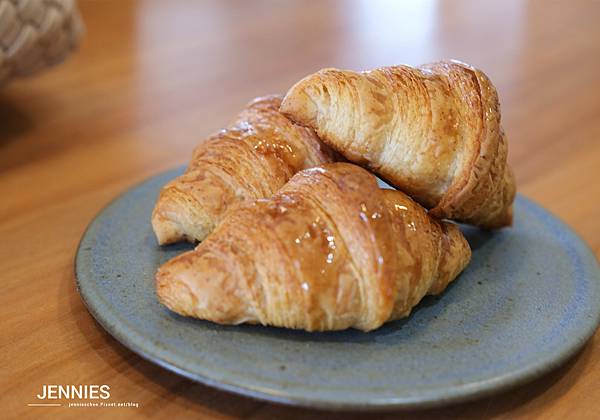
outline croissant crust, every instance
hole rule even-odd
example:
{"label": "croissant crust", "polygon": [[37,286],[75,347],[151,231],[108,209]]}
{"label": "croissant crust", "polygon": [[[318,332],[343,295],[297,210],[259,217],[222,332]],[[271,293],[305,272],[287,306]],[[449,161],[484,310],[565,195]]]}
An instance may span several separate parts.
{"label": "croissant crust", "polygon": [[385,322],[407,316],[424,295],[441,293],[464,268],[470,259],[470,248],[456,225],[430,217],[423,208],[400,191],[379,189],[374,176],[358,166],[346,163],[333,163],[298,172],[278,193],[269,198],[245,202],[229,213],[213,233],[194,250],[178,256],[164,264],[156,275],[157,294],[161,302],[175,312],[224,324],[255,323],[314,331],[337,330],[351,327],[367,331],[377,328]]}
{"label": "croissant crust", "polygon": [[314,129],[321,138],[351,161],[369,168],[398,188],[408,193],[437,217],[453,219],[487,228],[497,228],[512,224],[512,205],[516,189],[513,175],[507,163],[507,141],[500,124],[500,112],[497,91],[485,74],[469,65],[455,61],[443,61],[414,68],[407,66],[386,67],[360,73],[331,69],[325,69],[306,77],[291,88],[282,102],[281,111],[295,122]]}

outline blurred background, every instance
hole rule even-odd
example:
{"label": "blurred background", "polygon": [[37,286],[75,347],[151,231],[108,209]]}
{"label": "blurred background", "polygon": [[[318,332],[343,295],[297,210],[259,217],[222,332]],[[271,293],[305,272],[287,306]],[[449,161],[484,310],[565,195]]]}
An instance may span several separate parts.
{"label": "blurred background", "polygon": [[[309,0],[305,1],[113,0],[84,0],[77,2],[86,29],[78,49],[61,64],[29,78],[16,78],[0,86],[0,260],[8,289],[20,294],[0,303],[15,316],[11,324],[20,336],[25,325],[45,330],[17,343],[23,351],[48,340],[57,343],[34,360],[27,358],[13,377],[13,391],[27,398],[40,383],[94,383],[106,370],[123,396],[137,395],[150,414],[160,413],[165,399],[197,412],[227,411],[231,405],[224,395],[187,382],[145,362],[118,345],[94,324],[74,290],[72,260],[79,238],[94,215],[110,200],[138,181],[188,161],[193,148],[208,135],[227,124],[244,105],[255,96],[286,91],[298,79],[325,66],[357,70],[403,63],[416,65],[444,58],[455,58],[481,68],[494,81],[500,95],[503,123],[509,142],[509,159],[515,171],[519,192],[537,201],[571,225],[600,256],[600,77],[600,1],[477,1]],[[506,411],[520,405],[535,409],[552,406],[556,415],[588,405],[597,407],[599,375],[591,366],[600,363],[597,338],[582,356],[555,375],[503,397],[476,405],[473,413]],[[225,400],[215,409],[213,401],[202,395],[218,395]],[[563,401],[563,411],[547,401]],[[32,377],[31,365],[42,368]],[[257,403],[246,402],[253,410]]]}

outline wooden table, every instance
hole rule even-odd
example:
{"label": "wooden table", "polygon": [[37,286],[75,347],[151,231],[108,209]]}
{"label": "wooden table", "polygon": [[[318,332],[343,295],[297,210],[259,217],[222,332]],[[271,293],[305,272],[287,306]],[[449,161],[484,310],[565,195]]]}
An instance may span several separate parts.
{"label": "wooden table", "polygon": [[[417,64],[452,56],[485,69],[499,90],[512,163],[521,192],[563,218],[600,254],[600,2],[493,2],[465,1],[398,3],[376,1],[240,2],[158,1],[92,1],[79,3],[88,29],[79,53],[61,66],[34,79],[15,82],[0,91],[0,241],[1,403],[2,417],[127,417],[136,415],[178,418],[183,415],[225,418],[327,417],[330,413],[280,406],[247,399],[190,382],[139,358],[111,338],[89,315],[74,287],[73,259],[78,241],[90,220],[109,200],[138,181],[187,161],[196,142],[225,124],[252,96],[285,91],[297,78],[326,66],[359,69],[403,62]],[[600,336],[599,332],[576,357],[557,370],[528,385],[481,401],[412,414],[424,418],[439,416],[486,417],[600,418]],[[27,407],[44,384],[105,384],[111,385],[111,399],[140,402],[139,408],[89,409]]]}

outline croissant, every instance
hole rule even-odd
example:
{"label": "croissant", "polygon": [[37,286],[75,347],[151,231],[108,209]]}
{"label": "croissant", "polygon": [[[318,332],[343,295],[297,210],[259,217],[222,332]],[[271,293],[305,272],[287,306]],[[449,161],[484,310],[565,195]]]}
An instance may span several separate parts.
{"label": "croissant", "polygon": [[400,191],[379,189],[375,176],[358,166],[348,163],[332,163],[298,172],[278,193],[269,198],[245,202],[229,213],[213,233],[193,250],[177,256],[160,267],[156,275],[156,289],[159,300],[170,309],[182,315],[200,318],[223,324],[255,323],[313,331],[338,330],[351,327],[366,331],[378,328],[385,322],[407,316],[424,295],[441,293],[468,263],[471,253],[469,246],[456,225],[430,217],[422,207]]}
{"label": "croissant", "polygon": [[500,112],[497,91],[485,74],[469,65],[455,61],[443,61],[416,67],[402,66],[386,67],[360,73],[331,69],[325,69],[306,77],[291,88],[282,102],[281,112],[299,124],[313,128],[321,138],[351,161],[367,167],[429,209],[435,217],[453,219],[491,229],[512,224],[512,204],[515,194],[515,184],[512,172],[507,163],[507,142],[500,124]]}
{"label": "croissant", "polygon": [[214,229],[228,208],[243,200],[270,196],[282,186],[299,170],[334,160],[334,154],[327,146],[323,145],[312,130],[293,124],[278,111],[281,101],[281,96],[269,96],[255,99],[240,114],[232,125],[207,139],[195,149],[191,162],[185,173],[163,187],[152,215],[152,225],[159,244],[173,243],[181,240],[200,241]]}

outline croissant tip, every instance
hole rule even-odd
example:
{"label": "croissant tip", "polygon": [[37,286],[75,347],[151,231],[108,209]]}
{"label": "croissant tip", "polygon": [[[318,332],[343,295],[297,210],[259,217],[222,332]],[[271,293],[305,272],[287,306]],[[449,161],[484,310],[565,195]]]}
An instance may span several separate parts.
{"label": "croissant tip", "polygon": [[441,293],[447,286],[451,282],[456,279],[461,272],[465,269],[472,257],[472,251],[468,242],[456,224],[449,222],[442,222],[446,234],[447,242],[442,250],[443,256],[440,260],[439,277],[428,293],[435,295]]}
{"label": "croissant tip", "polygon": [[185,235],[181,231],[177,223],[163,216],[157,211],[155,211],[152,217],[151,223],[156,238],[159,245],[166,245],[177,242],[185,238]]}
{"label": "croissant tip", "polygon": [[483,229],[492,230],[496,230],[501,229],[507,227],[511,227],[513,224],[513,205],[510,205],[503,210],[499,215],[481,226]]}
{"label": "croissant tip", "polygon": [[280,106],[283,96],[282,94],[271,94],[267,95],[256,97],[249,102],[245,107],[254,107],[262,105],[272,106],[276,108]]}
{"label": "croissant tip", "polygon": [[188,288],[186,288],[184,284],[176,281],[168,270],[162,267],[157,272],[155,278],[155,288],[157,297],[159,301],[170,310],[182,315],[189,315],[193,313],[193,298]]}
{"label": "croissant tip", "polygon": [[318,113],[318,108],[316,103],[309,90],[311,81],[307,78],[306,78],[292,86],[283,99],[279,109],[282,114],[297,124],[306,127],[314,127],[316,124]]}
{"label": "croissant tip", "polygon": [[214,228],[209,217],[204,212],[203,208],[188,194],[182,193],[172,188],[165,188],[162,192],[152,213],[151,224],[159,245],[165,245],[182,241],[186,241],[192,243],[203,240],[210,232]]}

